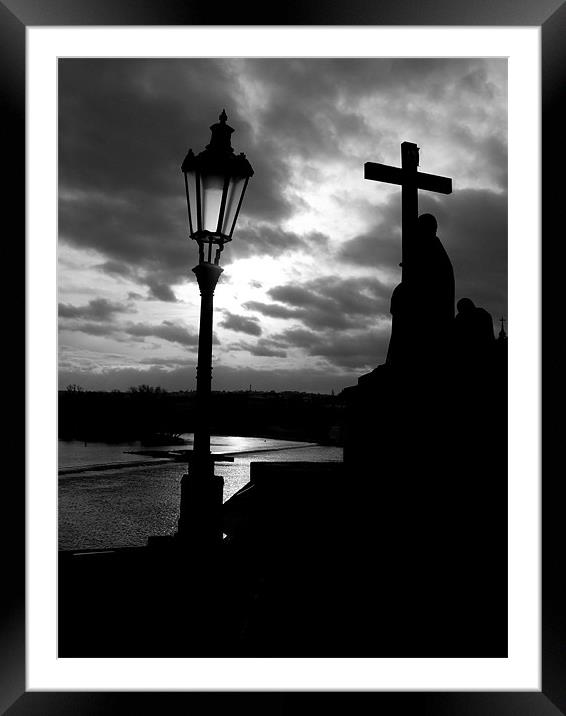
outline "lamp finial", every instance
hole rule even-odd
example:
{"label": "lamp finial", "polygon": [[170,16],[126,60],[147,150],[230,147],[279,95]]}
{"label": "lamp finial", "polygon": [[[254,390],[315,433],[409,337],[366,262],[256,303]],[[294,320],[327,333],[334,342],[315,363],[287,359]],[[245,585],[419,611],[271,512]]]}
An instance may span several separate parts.
{"label": "lamp finial", "polygon": [[233,154],[233,149],[231,145],[230,137],[234,130],[227,123],[227,116],[224,108],[219,116],[219,122],[210,126],[211,134],[211,140],[206,148],[215,152],[217,152]]}

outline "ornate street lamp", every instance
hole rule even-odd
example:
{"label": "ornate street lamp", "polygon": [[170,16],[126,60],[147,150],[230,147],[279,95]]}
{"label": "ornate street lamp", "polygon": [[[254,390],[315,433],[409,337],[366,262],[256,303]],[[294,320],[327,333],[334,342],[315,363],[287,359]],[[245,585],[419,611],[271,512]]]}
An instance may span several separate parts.
{"label": "ornate street lamp", "polygon": [[219,122],[211,126],[211,141],[201,153],[196,156],[190,149],[182,165],[187,199],[190,237],[199,243],[199,263],[212,263],[212,248],[216,245],[214,264],[218,266],[220,254],[225,243],[231,241],[243,198],[250,178],[253,174],[253,169],[243,153],[236,155],[231,145],[231,135],[234,130],[226,124],[227,116],[224,109],[219,117]]}
{"label": "ornate street lamp", "polygon": [[215,287],[223,270],[218,263],[225,243],[231,242],[247,185],[254,171],[244,154],[236,155],[231,145],[232,128],[227,125],[227,115],[223,109],[218,123],[211,125],[211,141],[197,156],[190,149],[181,167],[185,182],[190,238],[197,242],[199,250],[199,264],[192,270],[196,274],[201,296],[197,375],[197,423],[195,428],[194,447],[188,474],[183,476],[181,483],[181,505],[177,537],[205,548],[219,543],[222,538],[221,517],[223,478],[214,474],[214,459],[210,452],[210,405],[212,362],[213,299]]}

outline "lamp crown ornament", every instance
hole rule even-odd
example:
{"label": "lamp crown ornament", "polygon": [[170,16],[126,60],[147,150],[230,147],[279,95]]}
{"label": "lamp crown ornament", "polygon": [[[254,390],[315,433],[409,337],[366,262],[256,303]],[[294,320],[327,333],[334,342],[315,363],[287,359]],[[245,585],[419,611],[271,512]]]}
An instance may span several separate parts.
{"label": "lamp crown ornament", "polygon": [[211,134],[211,138],[210,143],[206,146],[206,150],[218,152],[226,152],[231,154],[235,154],[231,142],[231,135],[235,130],[227,124],[227,115],[224,108],[219,116],[219,122],[210,126]]}

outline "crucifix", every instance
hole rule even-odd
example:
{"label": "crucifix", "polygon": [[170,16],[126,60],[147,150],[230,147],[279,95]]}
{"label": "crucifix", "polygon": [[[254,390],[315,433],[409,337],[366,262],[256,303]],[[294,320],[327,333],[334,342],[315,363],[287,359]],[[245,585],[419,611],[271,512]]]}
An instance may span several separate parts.
{"label": "crucifix", "polygon": [[419,149],[416,144],[404,141],[401,145],[401,168],[370,162],[364,163],[364,178],[371,180],[401,185],[402,189],[402,268],[405,262],[408,241],[415,231],[418,215],[418,190],[421,189],[449,195],[452,191],[452,180],[445,177],[419,172],[417,168],[419,164]]}

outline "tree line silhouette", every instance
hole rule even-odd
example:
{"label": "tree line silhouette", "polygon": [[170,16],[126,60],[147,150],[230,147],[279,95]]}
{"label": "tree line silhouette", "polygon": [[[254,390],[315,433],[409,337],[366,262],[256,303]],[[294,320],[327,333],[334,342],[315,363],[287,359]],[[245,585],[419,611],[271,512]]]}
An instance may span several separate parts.
{"label": "tree line silhouette", "polygon": [[[164,389],[143,384],[131,387],[128,391],[86,391],[74,383],[58,394],[59,438],[65,440],[116,442],[133,441],[152,442],[156,436],[176,436],[193,431],[198,423],[196,392],[168,392]],[[213,391],[211,398],[212,434],[233,434],[340,444],[340,429],[346,403],[340,396],[294,392],[228,391]]]}

